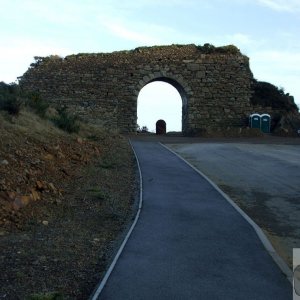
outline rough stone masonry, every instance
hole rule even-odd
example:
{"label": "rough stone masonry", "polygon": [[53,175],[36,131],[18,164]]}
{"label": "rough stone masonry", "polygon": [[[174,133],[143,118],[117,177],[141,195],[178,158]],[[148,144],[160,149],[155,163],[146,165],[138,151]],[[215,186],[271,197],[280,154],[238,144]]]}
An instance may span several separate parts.
{"label": "rough stone masonry", "polygon": [[36,58],[36,61],[20,79],[20,85],[25,91],[36,92],[40,93],[41,97],[54,106],[67,106],[70,111],[75,112],[85,119],[91,120],[106,127],[124,132],[135,132],[137,124],[137,101],[139,93],[144,86],[151,82],[158,81],[164,81],[174,86],[180,94],[182,99],[182,132],[187,135],[200,133],[209,130],[240,127],[246,124],[249,114],[254,111],[250,104],[252,75],[249,65],[249,59],[245,56],[234,46],[214,47],[208,44],[198,46],[192,45],[181,45],[142,47],[129,51],[122,51],[110,53],[83,54],[71,55],[64,58],[53,56],[42,58]]}

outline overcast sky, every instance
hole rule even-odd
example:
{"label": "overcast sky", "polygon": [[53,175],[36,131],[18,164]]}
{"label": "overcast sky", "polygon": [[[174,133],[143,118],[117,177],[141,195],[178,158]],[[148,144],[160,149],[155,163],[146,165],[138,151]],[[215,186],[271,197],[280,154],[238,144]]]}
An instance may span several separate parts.
{"label": "overcast sky", "polygon": [[[46,56],[52,54],[64,56],[81,52],[109,52],[119,50],[129,50],[139,46],[144,46],[193,43],[199,45],[210,43],[219,46],[233,43],[246,55],[250,58],[250,67],[256,79],[269,82],[283,88],[295,97],[295,101],[300,107],[300,0],[97,0],[30,0],[0,0],[0,81],[12,82],[26,71],[35,56]],[[161,117],[166,119],[170,130],[177,130],[180,126],[180,98],[176,90],[169,92],[163,84],[158,84],[151,89],[151,84],[143,89],[139,98],[139,124],[154,128],[153,120]],[[168,117],[161,106],[150,112],[146,102],[155,99],[160,103],[170,100],[176,111],[170,111],[170,103],[167,107],[172,116]],[[147,115],[155,119],[147,119]],[[158,110],[158,115],[153,115]]]}

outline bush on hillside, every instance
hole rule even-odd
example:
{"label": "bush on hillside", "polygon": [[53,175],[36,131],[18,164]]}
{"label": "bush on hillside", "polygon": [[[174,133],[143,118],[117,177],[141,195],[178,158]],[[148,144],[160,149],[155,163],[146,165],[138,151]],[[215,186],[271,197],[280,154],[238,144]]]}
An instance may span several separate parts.
{"label": "bush on hillside", "polygon": [[[63,58],[57,55],[51,55],[49,56],[44,57],[38,56],[34,56],[34,59],[35,61],[29,65],[31,66],[29,67],[33,68],[38,66],[44,62],[48,62],[51,61],[51,62],[55,61],[59,61],[59,62],[63,60]],[[20,78],[22,78],[21,76]]]}
{"label": "bush on hillside", "polygon": [[45,118],[46,116],[47,109],[49,108],[49,104],[41,98],[39,94],[35,93],[28,95],[28,97],[26,101],[26,105],[32,109],[36,114],[42,118]]}
{"label": "bush on hillside", "polygon": [[21,106],[23,102],[23,100],[18,85],[14,83],[10,84],[7,84],[3,82],[0,82],[0,110],[3,110],[8,112],[9,114],[14,115],[18,115],[20,111]]}
{"label": "bush on hillside", "polygon": [[64,106],[61,108],[57,109],[58,115],[58,116],[52,118],[53,123],[58,127],[63,130],[68,132],[69,133],[78,133],[80,128],[80,126],[78,122],[78,116],[76,115],[72,115],[67,112],[67,108]]}
{"label": "bush on hillside", "polygon": [[38,115],[43,118],[44,118],[47,110],[49,106],[49,104],[40,98],[40,96],[36,93],[28,94],[22,91],[18,85],[14,83],[9,84],[3,83],[5,82],[0,82],[0,109],[6,111],[10,114],[14,115],[18,115],[20,111],[21,107],[23,103],[28,107],[29,107]]}
{"label": "bush on hillside", "polygon": [[274,109],[280,109],[284,110],[288,112],[293,111],[298,111],[298,107],[294,102],[294,98],[287,93],[285,93],[283,89],[266,82],[262,82],[254,80],[252,84],[252,89],[253,93],[251,99],[251,103],[254,105],[259,105],[265,107],[271,107]]}
{"label": "bush on hillside", "polygon": [[225,46],[217,47],[211,44],[207,43],[202,46],[197,46],[197,49],[201,51],[202,53],[207,54],[217,53],[222,54],[240,54],[240,50],[235,46],[233,45],[229,45]]}

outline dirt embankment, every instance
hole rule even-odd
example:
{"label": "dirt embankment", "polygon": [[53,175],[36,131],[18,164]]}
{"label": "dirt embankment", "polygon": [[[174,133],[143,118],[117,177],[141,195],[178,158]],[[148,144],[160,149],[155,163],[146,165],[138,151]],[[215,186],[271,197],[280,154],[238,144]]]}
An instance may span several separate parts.
{"label": "dirt embankment", "polygon": [[70,135],[56,129],[51,124],[23,111],[18,118],[12,121],[3,114],[0,115],[0,265],[1,272],[0,281],[0,299],[38,299],[35,297],[47,296],[51,299],[87,299],[108,265],[116,247],[116,240],[132,216],[132,209],[135,193],[134,159],[128,141],[115,133],[106,133],[91,126],[85,126],[79,135]]}

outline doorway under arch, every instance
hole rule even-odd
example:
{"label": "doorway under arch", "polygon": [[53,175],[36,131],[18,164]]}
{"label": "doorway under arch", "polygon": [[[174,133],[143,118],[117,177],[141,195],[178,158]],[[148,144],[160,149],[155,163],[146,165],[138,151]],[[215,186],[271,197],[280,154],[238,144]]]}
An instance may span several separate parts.
{"label": "doorway under arch", "polygon": [[156,124],[157,120],[162,119],[166,121],[167,132],[173,131],[181,132],[182,128],[183,100],[178,90],[170,83],[165,81],[167,80],[157,79],[149,83],[144,86],[141,90],[138,96],[137,103],[137,123],[140,128],[147,127],[150,132],[156,132]]}

